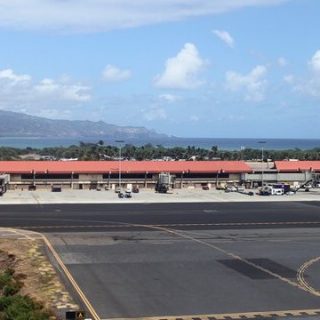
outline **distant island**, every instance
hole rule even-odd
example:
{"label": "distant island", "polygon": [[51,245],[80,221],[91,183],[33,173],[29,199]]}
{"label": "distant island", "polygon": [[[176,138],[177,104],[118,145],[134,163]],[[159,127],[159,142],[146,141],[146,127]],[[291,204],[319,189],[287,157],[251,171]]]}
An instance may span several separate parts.
{"label": "distant island", "polygon": [[[10,111],[0,110],[0,117],[1,121],[0,130],[0,147],[4,147],[20,149],[32,148],[35,149],[63,147],[67,148],[72,145],[77,145],[81,142],[88,144],[95,144],[99,141],[103,141],[104,145],[108,145],[119,146],[118,140],[123,140],[122,147],[126,144],[141,147],[151,144],[154,146],[161,146],[167,148],[181,147],[184,148],[192,147],[209,150],[213,147],[217,147],[221,151],[240,151],[246,149],[259,149],[261,154],[262,147],[266,150],[292,150],[299,149],[303,151],[318,149],[320,148],[320,139],[309,139],[254,137],[245,138],[197,137],[182,137],[158,133],[154,130],[143,127],[131,126],[122,126],[111,124],[101,121],[60,120],[49,119]],[[260,145],[261,140],[266,142]]]}
{"label": "distant island", "polygon": [[23,137],[66,138],[96,137],[98,139],[101,137],[107,137],[110,139],[156,139],[167,138],[168,136],[164,134],[160,134],[153,130],[150,130],[143,127],[119,126],[100,121],[96,122],[92,121],[68,120],[56,120],[14,112],[2,110],[0,110],[0,117],[1,121],[0,132],[0,137]]}

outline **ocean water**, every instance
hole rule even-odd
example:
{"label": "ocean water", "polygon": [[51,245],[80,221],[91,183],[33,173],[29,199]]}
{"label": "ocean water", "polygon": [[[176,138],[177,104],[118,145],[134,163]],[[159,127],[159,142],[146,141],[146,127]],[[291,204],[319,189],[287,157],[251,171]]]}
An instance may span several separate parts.
{"label": "ocean water", "polygon": [[[127,139],[124,143],[132,144],[138,146],[144,145],[148,143],[155,145],[161,145],[165,147],[169,147],[178,146],[182,147],[193,146],[203,148],[211,148],[212,146],[216,146],[220,149],[227,150],[239,150],[242,148],[254,148],[259,149],[263,146],[264,149],[274,150],[291,149],[298,148],[303,150],[315,148],[320,148],[320,139],[279,139],[257,138],[165,138],[163,139]],[[27,138],[23,137],[19,138],[15,137],[14,138],[0,137],[0,146],[6,146],[20,148],[30,147],[35,148],[52,147],[63,146],[78,145],[80,141],[96,143],[100,140],[104,141],[105,145],[117,145],[116,141],[106,138],[53,138]],[[266,142],[261,145],[260,141]]]}

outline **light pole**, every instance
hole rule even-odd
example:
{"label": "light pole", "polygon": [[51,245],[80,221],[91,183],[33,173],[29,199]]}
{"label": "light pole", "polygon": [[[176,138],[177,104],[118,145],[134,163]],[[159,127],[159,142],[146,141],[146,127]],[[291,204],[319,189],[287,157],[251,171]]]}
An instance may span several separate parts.
{"label": "light pole", "polygon": [[122,140],[117,140],[114,142],[119,143],[119,191],[121,194],[121,144],[125,142]]}
{"label": "light pole", "polygon": [[263,187],[263,182],[264,184],[263,177],[264,169],[263,165],[264,155],[264,150],[263,145],[267,142],[265,141],[258,141],[259,144],[261,144],[261,187]]}
{"label": "light pole", "polygon": [[243,151],[247,148],[245,146],[241,146],[240,149],[240,160],[243,160]]}

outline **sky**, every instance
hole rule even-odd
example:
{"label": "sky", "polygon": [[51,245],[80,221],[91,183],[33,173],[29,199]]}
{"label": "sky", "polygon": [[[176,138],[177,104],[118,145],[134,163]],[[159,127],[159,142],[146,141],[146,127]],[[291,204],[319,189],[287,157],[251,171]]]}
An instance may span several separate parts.
{"label": "sky", "polygon": [[161,133],[183,137],[218,137],[319,138],[320,116],[320,0],[84,0],[0,0],[0,109],[57,119],[104,121],[108,123],[127,126],[143,126]]}

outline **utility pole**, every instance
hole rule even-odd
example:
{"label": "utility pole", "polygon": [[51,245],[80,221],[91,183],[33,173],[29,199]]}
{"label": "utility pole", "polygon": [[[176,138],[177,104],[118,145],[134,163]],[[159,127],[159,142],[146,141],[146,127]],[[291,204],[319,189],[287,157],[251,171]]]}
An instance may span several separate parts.
{"label": "utility pole", "polygon": [[263,181],[264,168],[263,164],[264,156],[264,150],[263,145],[267,142],[265,141],[258,141],[259,144],[261,144],[261,187],[263,187],[264,179]]}
{"label": "utility pole", "polygon": [[120,144],[124,143],[124,140],[117,140],[114,142],[119,143],[119,192],[121,192],[121,163],[122,165],[121,160],[121,149],[122,145]]}

